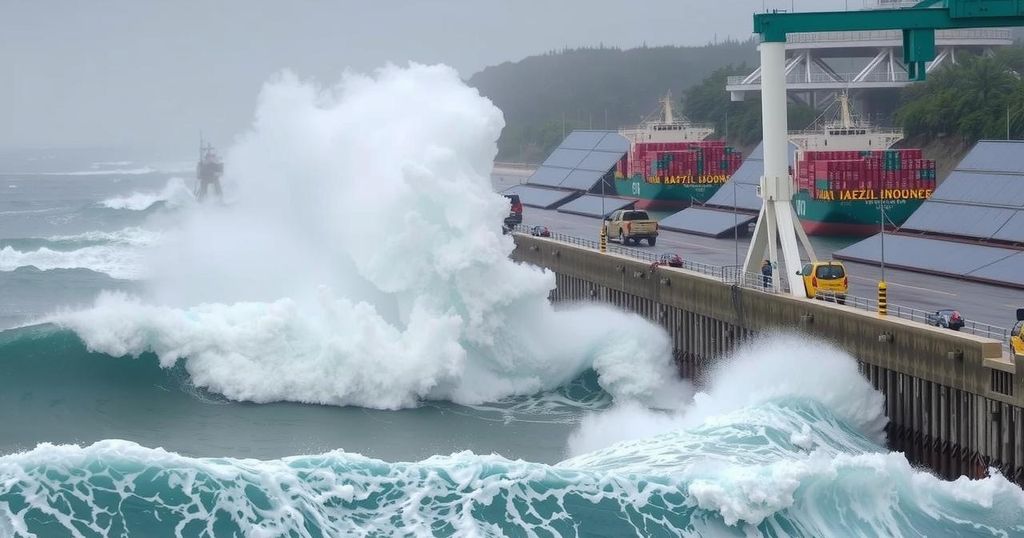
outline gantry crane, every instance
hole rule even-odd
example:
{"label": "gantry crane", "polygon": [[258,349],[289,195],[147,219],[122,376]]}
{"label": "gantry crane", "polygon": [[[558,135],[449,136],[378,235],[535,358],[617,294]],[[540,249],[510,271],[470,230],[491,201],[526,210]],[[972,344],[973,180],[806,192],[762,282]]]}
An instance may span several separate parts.
{"label": "gantry crane", "polygon": [[797,240],[802,244],[810,260],[817,261],[813,249],[797,218],[792,205],[793,183],[788,170],[787,109],[785,78],[785,46],[787,33],[844,31],[902,30],[904,62],[911,80],[920,81],[926,78],[926,63],[935,59],[935,31],[943,29],[1024,26],[1024,0],[925,0],[909,8],[860,11],[791,13],[777,12],[754,15],[754,32],[760,34],[761,86],[764,159],[764,174],[760,180],[759,194],[763,200],[752,240],[744,264],[744,271],[756,273],[767,248],[769,261],[779,268],[777,248],[781,244],[785,271],[791,294],[800,296],[804,294],[802,280],[794,271],[802,266]]}

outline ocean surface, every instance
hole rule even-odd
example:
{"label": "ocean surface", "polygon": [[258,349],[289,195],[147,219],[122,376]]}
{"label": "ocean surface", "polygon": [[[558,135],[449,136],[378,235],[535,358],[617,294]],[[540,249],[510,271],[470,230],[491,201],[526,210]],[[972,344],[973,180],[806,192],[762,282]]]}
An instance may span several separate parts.
{"label": "ocean surface", "polygon": [[[493,227],[468,226],[507,212],[503,198],[491,195],[487,173],[501,119],[496,109],[444,69],[413,66],[348,83],[330,103],[293,79],[265,88],[254,132],[227,152],[226,203],[200,206],[192,200],[190,163],[161,162],[109,151],[0,152],[0,536],[332,536],[1024,536],[1024,492],[994,471],[988,479],[943,481],[886,449],[881,397],[859,374],[854,360],[829,344],[774,334],[736,352],[695,387],[674,378],[667,336],[639,317],[595,305],[552,308],[546,301],[551,275],[507,261],[511,243]],[[376,179],[374,211],[362,213],[364,184],[348,185],[347,162],[370,151],[363,144],[381,123],[411,136],[406,145],[358,164]],[[338,145],[280,144],[311,130]]]}

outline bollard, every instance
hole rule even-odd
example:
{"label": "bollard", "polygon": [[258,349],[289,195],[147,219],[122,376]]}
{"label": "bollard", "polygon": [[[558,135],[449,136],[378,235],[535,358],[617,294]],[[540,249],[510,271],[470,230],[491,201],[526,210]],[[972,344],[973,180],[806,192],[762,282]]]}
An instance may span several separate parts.
{"label": "bollard", "polygon": [[607,236],[606,227],[602,224],[600,233],[599,242],[599,251],[602,253],[606,253],[607,249]]}
{"label": "bollard", "polygon": [[883,316],[887,315],[887,286],[884,280],[878,282],[878,314]]}

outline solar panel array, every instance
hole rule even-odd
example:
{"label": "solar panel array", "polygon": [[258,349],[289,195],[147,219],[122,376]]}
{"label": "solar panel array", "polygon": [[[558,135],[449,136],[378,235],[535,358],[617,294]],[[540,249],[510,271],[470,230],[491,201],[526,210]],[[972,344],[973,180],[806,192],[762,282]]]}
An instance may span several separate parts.
{"label": "solar panel array", "polygon": [[997,172],[1019,174],[1024,174],[1024,156],[1020,153],[1022,146],[1021,141],[980,141],[976,145],[961,162],[956,169],[961,170]]}
{"label": "solar panel array", "polygon": [[[1009,248],[949,241],[941,239],[916,236],[890,235],[885,236],[885,266],[942,274],[962,278],[1007,283],[1024,286],[1024,252]],[[834,258],[878,264],[881,258],[881,242],[879,234],[869,238],[834,253]]]}
{"label": "solar panel array", "polygon": [[1024,244],[1024,151],[1024,141],[981,141],[971,150],[952,174],[940,185],[929,199],[904,224],[901,229],[984,240],[996,240]]}
{"label": "solar panel array", "polygon": [[523,205],[545,209],[549,209],[560,204],[573,197],[579,194],[577,191],[555,189],[538,187],[527,185],[517,185],[503,191],[504,194],[515,194],[520,197],[520,201]]}
{"label": "solar panel array", "polygon": [[722,237],[732,234],[735,227],[743,228],[755,220],[756,216],[745,213],[734,213],[729,211],[694,207],[678,212],[663,219],[659,222],[659,226],[665,229],[714,237]]}
{"label": "solar panel array", "polygon": [[[557,211],[565,213],[601,218],[602,214],[602,197],[598,195],[583,195],[559,207]],[[604,215],[606,216],[620,209],[631,208],[637,200],[617,197],[605,196],[603,201]]]}
{"label": "solar panel array", "polygon": [[563,141],[548,157],[527,181],[528,184],[586,191],[592,189],[616,164],[625,155],[629,148],[629,141],[614,131],[599,131],[577,130],[569,134]]}
{"label": "solar panel array", "polygon": [[[944,239],[942,236],[955,236],[976,240],[1024,243],[1024,141],[982,141],[977,144],[937,189],[929,200],[923,203],[902,226],[900,230],[936,234],[941,237],[886,235],[885,264],[893,266],[978,280],[1024,285],[1024,252],[1013,248]],[[876,235],[835,253],[836,258],[879,263],[881,256],[880,236]]]}

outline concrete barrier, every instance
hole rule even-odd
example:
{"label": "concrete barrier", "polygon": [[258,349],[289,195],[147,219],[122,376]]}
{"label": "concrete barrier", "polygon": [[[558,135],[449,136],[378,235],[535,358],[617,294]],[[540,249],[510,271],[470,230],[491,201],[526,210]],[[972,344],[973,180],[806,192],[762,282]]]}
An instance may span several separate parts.
{"label": "concrete barrier", "polygon": [[555,272],[557,287],[552,293],[553,301],[602,301],[633,311],[664,327],[671,337],[682,375],[695,378],[702,369],[752,335],[776,331],[796,331],[835,343],[860,361],[861,370],[886,397],[886,412],[890,419],[889,435],[892,448],[906,451],[913,461],[925,463],[946,477],[983,475],[987,466],[999,467],[1011,479],[1024,482],[1024,436],[1019,433],[1024,423],[1024,378],[1021,362],[1005,355],[1001,342],[831,303],[737,287],[705,275],[681,269],[651,265],[629,257],[579,247],[549,239],[516,234],[512,259],[542,267]]}

